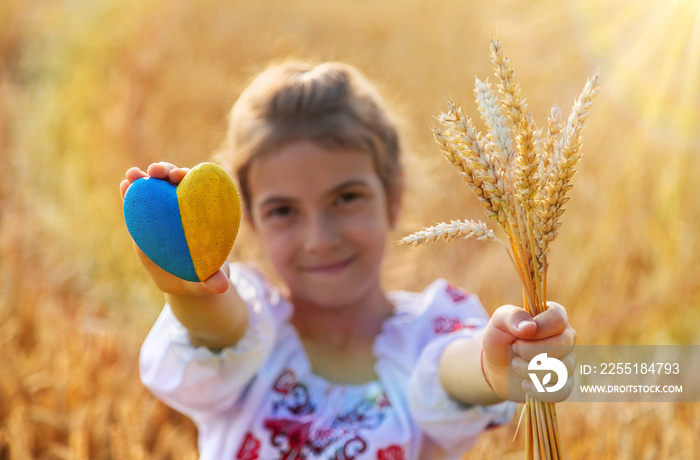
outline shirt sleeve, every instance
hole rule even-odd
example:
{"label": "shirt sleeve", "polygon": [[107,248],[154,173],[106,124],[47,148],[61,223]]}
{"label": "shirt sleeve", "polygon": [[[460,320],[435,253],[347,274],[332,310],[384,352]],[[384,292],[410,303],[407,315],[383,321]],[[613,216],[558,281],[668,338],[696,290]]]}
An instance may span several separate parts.
{"label": "shirt sleeve", "polygon": [[454,340],[471,334],[463,332],[449,334],[432,342],[423,350],[411,377],[409,391],[409,405],[414,418],[423,431],[447,453],[458,455],[472,448],[481,433],[488,428],[506,423],[514,416],[515,404],[508,401],[488,406],[471,406],[460,403],[449,397],[440,383],[438,365],[440,357],[446,346]]}
{"label": "shirt sleeve", "polygon": [[422,331],[423,344],[411,373],[408,391],[408,400],[411,413],[421,430],[448,454],[454,456],[462,454],[476,443],[479,435],[487,428],[506,423],[512,418],[515,410],[515,403],[506,402],[488,406],[465,405],[450,398],[442,386],[439,376],[439,361],[444,350],[452,341],[464,338],[475,338],[481,335],[489,317],[476,296],[467,293],[443,280],[438,280],[429,287],[420,298],[419,313],[416,318],[416,329]]}
{"label": "shirt sleeve", "polygon": [[205,347],[196,347],[191,344],[187,330],[177,319],[167,303],[142,346],[140,357],[140,373],[142,381],[154,395],[170,406],[193,419],[201,412],[226,410],[236,402],[268,357],[273,346],[281,323],[288,318],[289,312],[285,303],[274,288],[253,270],[240,264],[232,264],[231,269],[231,282],[249,309],[249,322],[243,337],[234,345],[219,351],[213,351]]}

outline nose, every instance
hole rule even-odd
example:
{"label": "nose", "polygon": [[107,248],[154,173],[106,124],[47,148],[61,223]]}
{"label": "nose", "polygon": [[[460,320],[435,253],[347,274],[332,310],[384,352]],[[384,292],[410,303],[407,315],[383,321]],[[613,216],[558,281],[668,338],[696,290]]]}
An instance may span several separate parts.
{"label": "nose", "polygon": [[304,250],[311,252],[321,252],[332,248],[338,245],[340,241],[340,236],[337,230],[337,226],[334,219],[326,213],[321,212],[310,215],[304,233]]}

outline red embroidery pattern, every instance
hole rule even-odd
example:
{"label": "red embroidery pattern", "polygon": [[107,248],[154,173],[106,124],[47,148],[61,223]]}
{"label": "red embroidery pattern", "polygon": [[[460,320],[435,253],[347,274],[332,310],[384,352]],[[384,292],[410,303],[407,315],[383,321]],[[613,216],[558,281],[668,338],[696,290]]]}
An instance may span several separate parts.
{"label": "red embroidery pattern", "polygon": [[311,422],[303,422],[287,419],[269,419],[265,421],[265,426],[271,433],[271,442],[276,447],[281,447],[285,438],[288,448],[288,453],[295,452],[300,452],[306,447],[309,437]]}
{"label": "red embroidery pattern", "polygon": [[259,451],[261,446],[261,442],[252,435],[253,434],[248,433],[245,438],[243,444],[240,449],[236,457],[237,459],[242,460],[255,460],[259,458]]}
{"label": "red embroidery pattern", "polygon": [[385,393],[369,394],[364,398],[360,399],[352,409],[338,414],[334,419],[317,426],[316,415],[317,408],[311,398],[309,390],[305,384],[299,381],[292,370],[286,369],[279,376],[273,385],[272,415],[264,419],[264,427],[269,434],[269,442],[278,452],[281,460],[306,460],[312,456],[327,452],[330,456],[328,460],[352,460],[368,449],[368,442],[362,435],[362,431],[377,429],[391,409],[391,405]]}
{"label": "red embroidery pattern", "polygon": [[337,450],[331,460],[354,460],[357,455],[362,453],[366,451],[367,447],[367,442],[363,438],[359,436],[355,436],[355,437],[345,442],[343,446]]}
{"label": "red embroidery pattern", "polygon": [[274,385],[273,390],[284,395],[286,395],[293,389],[296,384],[296,377],[293,371],[289,369],[285,369],[280,375],[276,381]]}
{"label": "red embroidery pattern", "polygon": [[436,335],[448,333],[457,331],[465,328],[466,327],[459,318],[443,316],[440,316],[433,319],[433,330]]}
{"label": "red embroidery pattern", "polygon": [[377,456],[377,460],[405,460],[405,456],[404,451],[402,447],[397,445],[393,445],[385,449],[379,451]]}
{"label": "red embroidery pattern", "polygon": [[457,287],[449,283],[446,288],[446,292],[453,302],[457,303],[467,298],[469,294]]}

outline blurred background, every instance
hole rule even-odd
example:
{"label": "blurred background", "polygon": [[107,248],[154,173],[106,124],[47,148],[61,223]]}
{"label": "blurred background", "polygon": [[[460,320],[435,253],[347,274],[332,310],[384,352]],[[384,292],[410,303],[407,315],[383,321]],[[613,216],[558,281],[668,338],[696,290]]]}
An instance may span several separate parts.
{"label": "blurred background", "polygon": [[[137,352],[164,301],[137,262],[122,217],[118,186],[127,168],[164,160],[188,167],[209,159],[224,138],[228,110],[249,78],[271,62],[287,58],[346,61],[359,67],[381,90],[404,121],[409,187],[405,212],[394,239],[445,219],[485,219],[484,213],[432,140],[431,127],[450,98],[478,122],[472,90],[475,76],[494,79],[489,58],[489,39],[500,39],[537,122],[544,127],[551,104],[559,103],[566,116],[586,80],[600,68],[601,88],[583,132],[583,153],[559,237],[552,245],[548,297],[565,305],[582,344],[700,344],[700,162],[700,4],[695,0],[530,0],[335,0],[199,0],[1,0],[0,5],[0,423],[0,459],[182,459],[196,459],[196,432],[189,421],[155,401],[138,381]],[[698,455],[699,404],[646,403],[584,404],[559,404],[559,422],[565,449],[570,459],[688,459]],[[474,241],[457,241],[413,249],[391,246],[385,270],[387,288],[418,290],[440,276],[477,293],[490,313],[502,303],[522,303],[517,277],[502,247]],[[464,459],[524,458],[522,434],[514,437],[516,421],[486,434]],[[232,258],[258,257],[255,243],[243,229]]]}

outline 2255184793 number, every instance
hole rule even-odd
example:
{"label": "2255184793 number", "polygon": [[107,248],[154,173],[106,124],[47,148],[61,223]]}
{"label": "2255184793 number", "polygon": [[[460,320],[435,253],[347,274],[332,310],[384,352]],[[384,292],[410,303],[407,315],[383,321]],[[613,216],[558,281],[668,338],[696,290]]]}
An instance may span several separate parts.
{"label": "2255184793 number", "polygon": [[653,362],[651,363],[602,363],[601,366],[600,374],[607,375],[644,375],[648,374],[661,375],[676,375],[680,373],[680,368],[679,363],[673,363]]}

